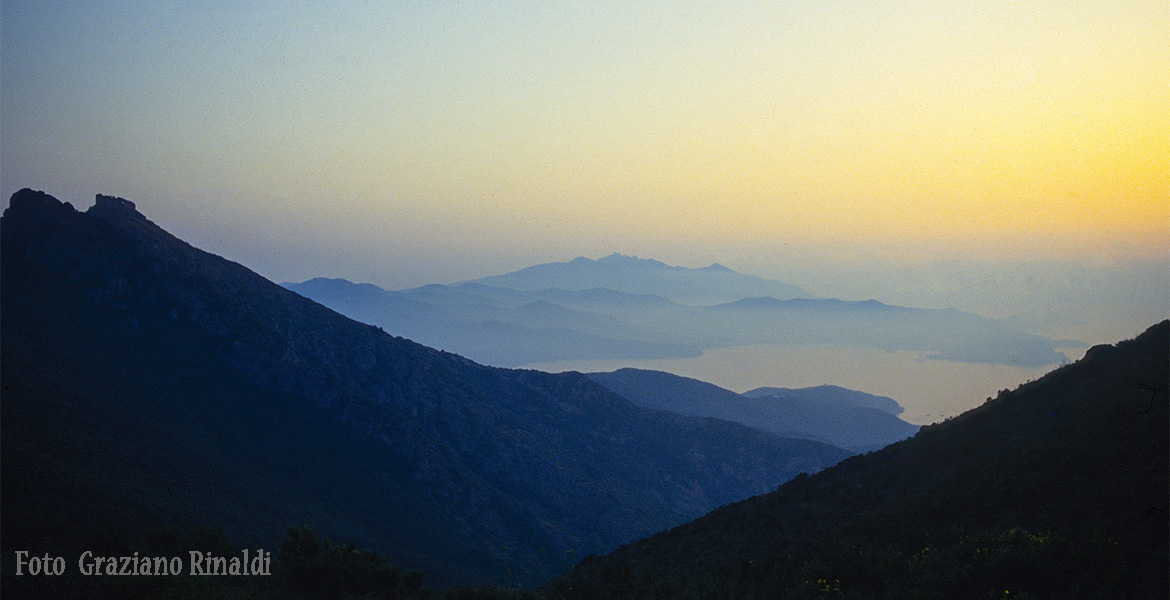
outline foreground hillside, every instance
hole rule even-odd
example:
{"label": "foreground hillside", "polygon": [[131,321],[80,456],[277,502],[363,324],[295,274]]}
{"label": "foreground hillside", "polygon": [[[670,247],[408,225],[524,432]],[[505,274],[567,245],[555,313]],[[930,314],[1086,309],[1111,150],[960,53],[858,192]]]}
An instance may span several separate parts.
{"label": "foreground hillside", "polygon": [[117,546],[153,527],[212,527],[237,540],[273,549],[290,526],[309,526],[324,536],[381,553],[398,566],[425,571],[430,582],[536,584],[581,558],[700,516],[721,505],[772,489],[802,471],[817,471],[847,456],[844,450],[813,442],[779,438],[735,424],[642,410],[580,374],[556,375],[485,367],[357,323],[223,259],[194,248],[149,222],[129,201],[103,196],[85,213],[38,191],[15,193],[0,223],[2,294],[0,500],[4,548],[67,553]]}
{"label": "foreground hillside", "polygon": [[1168,399],[1170,324],[1164,321],[1130,342],[1092,348],[1085,358],[946,422],[922,429],[914,438],[845,461],[818,474],[795,479],[773,492],[719,509],[701,519],[619,549],[606,557],[590,557],[547,590],[550,598],[586,598],[1165,598],[1168,591]]}

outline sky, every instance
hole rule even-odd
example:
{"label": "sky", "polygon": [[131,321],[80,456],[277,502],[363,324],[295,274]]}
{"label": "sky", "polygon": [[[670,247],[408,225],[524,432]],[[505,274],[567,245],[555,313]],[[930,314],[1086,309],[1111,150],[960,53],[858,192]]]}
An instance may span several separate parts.
{"label": "sky", "polygon": [[[740,271],[790,281],[818,294],[962,305],[1000,318],[1047,304],[1037,287],[1052,283],[1068,304],[1077,304],[1078,285],[1100,295],[1098,311],[1163,316],[1170,297],[1170,8],[1164,0],[925,1],[893,0],[489,2],[320,2],[2,0],[0,11],[0,189],[4,199],[24,186],[43,190],[84,210],[98,192],[129,198],[150,219],[196,246],[237,261],[278,282],[330,275],[397,289],[501,273],[533,264],[620,252],[692,267],[718,262]],[[1118,291],[1133,288],[1129,304],[1116,306]]]}

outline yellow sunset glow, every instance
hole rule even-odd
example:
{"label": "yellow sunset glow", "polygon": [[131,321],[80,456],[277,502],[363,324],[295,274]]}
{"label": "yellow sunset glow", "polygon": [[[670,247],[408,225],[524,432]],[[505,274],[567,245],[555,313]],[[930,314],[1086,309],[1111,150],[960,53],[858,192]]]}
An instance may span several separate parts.
{"label": "yellow sunset glow", "polygon": [[49,188],[80,202],[98,189],[158,204],[152,214],[197,230],[333,248],[333,230],[348,230],[347,243],[382,258],[427,252],[553,258],[637,250],[669,260],[773,243],[896,254],[910,245],[927,254],[953,252],[1024,259],[1041,247],[1052,256],[1116,252],[1166,257],[1170,225],[1170,18],[1164,2],[827,2],[692,2],[666,4],[592,3],[578,6],[474,5],[286,7],[277,3],[191,7],[79,7],[54,13],[36,3],[5,3],[4,194],[26,186]]}

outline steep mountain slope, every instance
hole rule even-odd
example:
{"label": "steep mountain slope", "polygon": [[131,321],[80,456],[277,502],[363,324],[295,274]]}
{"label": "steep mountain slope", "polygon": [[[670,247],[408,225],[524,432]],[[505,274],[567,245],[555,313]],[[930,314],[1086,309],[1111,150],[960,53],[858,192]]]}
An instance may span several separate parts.
{"label": "steep mountain slope", "polygon": [[627,368],[608,373],[590,373],[589,377],[640,406],[690,415],[715,417],[740,423],[782,436],[821,441],[860,452],[876,449],[911,436],[919,428],[873,406],[894,407],[900,412],[902,408],[891,399],[831,386],[793,390],[778,388],[761,388],[775,393],[739,394],[702,381],[662,372]]}
{"label": "steep mountain slope", "polygon": [[194,248],[145,219],[129,201],[103,196],[84,214],[39,191],[16,192],[0,223],[0,324],[0,376],[4,386],[0,417],[2,527],[5,546],[41,550],[95,550],[156,524],[221,527],[229,536],[262,544],[278,539],[288,526],[310,525],[336,540],[354,541],[408,568],[422,568],[437,582],[535,582],[566,567],[582,553],[597,552],[700,515],[717,506],[772,488],[801,471],[818,470],[843,458],[844,452],[822,444],[779,438],[718,420],[679,417],[635,407],[582,375],[496,369],[419,345],[343,317],[236,264]]}
{"label": "steep mountain slope", "polygon": [[1167,596],[1170,496],[1168,475],[1170,323],[1162,322],[1132,341],[1092,348],[1085,358],[939,425],[924,428],[913,438],[866,455],[854,457],[811,477],[800,477],[767,494],[725,507],[693,522],[627,546],[605,557],[587,559],[549,589],[549,597],[572,598],[671,596],[675,597],[910,598],[1163,598]]}

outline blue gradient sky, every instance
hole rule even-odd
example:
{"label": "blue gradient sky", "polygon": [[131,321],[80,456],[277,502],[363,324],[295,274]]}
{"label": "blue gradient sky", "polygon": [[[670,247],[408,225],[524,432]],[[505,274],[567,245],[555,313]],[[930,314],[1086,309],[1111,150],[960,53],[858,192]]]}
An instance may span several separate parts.
{"label": "blue gradient sky", "polygon": [[[0,17],[0,189],[5,199],[22,186],[41,189],[85,209],[97,192],[125,196],[168,231],[280,281],[334,275],[394,288],[460,280],[535,264],[620,251],[692,267],[714,263],[807,286],[815,293],[882,297],[839,281],[880,268],[926,268],[902,287],[883,281],[889,294],[919,286],[939,294],[938,280],[962,272],[985,282],[990,265],[1044,261],[1095,265],[1162,265],[1170,259],[1170,10],[1164,1],[914,2],[910,1],[668,2],[147,2],[3,1]],[[1158,280],[1134,298],[1143,318],[1162,312],[1165,286]],[[938,264],[961,265],[942,277]]]}

